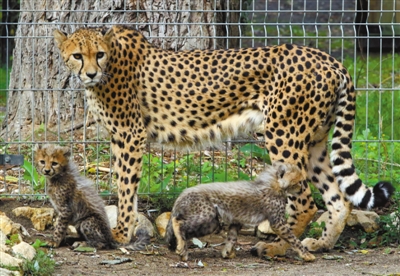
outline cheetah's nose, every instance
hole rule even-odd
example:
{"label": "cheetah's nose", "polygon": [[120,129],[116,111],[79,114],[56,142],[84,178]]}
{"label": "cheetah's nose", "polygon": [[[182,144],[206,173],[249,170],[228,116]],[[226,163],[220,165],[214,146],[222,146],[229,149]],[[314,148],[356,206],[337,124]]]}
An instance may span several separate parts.
{"label": "cheetah's nose", "polygon": [[49,174],[50,172],[50,170],[44,170],[44,172],[45,174]]}
{"label": "cheetah's nose", "polygon": [[96,72],[94,73],[86,73],[87,76],[91,79],[92,79],[96,76]]}

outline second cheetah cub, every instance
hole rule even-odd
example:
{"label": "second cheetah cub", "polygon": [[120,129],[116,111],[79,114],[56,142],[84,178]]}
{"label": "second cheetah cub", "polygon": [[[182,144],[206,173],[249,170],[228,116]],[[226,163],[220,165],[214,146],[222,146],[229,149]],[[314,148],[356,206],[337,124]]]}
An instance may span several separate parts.
{"label": "second cheetah cub", "polygon": [[315,256],[310,253],[306,249],[292,232],[286,221],[285,212],[287,193],[293,194],[300,192],[301,188],[302,173],[297,166],[276,162],[272,166],[268,166],[254,181],[241,181],[222,183],[201,184],[187,189],[178,197],[173,207],[167,229],[166,239],[171,250],[176,249],[176,253],[180,255],[182,261],[186,261],[188,257],[187,239],[204,236],[220,229],[220,219],[229,226],[229,230],[222,253],[223,258],[235,258],[235,245],[237,241],[237,235],[243,224],[255,226],[268,219],[272,229],[278,236],[288,242],[297,253],[306,261],[315,261]]}
{"label": "second cheetah cub", "polygon": [[98,194],[90,180],[81,176],[72,160],[69,160],[71,155],[70,148],[52,145],[48,144],[43,146],[37,145],[35,149],[35,165],[38,171],[46,177],[47,181],[47,193],[54,208],[58,214],[53,235],[53,240],[47,243],[51,246],[58,247],[64,238],[67,230],[68,224],[74,225],[80,235],[82,234],[88,244],[99,249],[106,249],[117,248],[118,244],[114,241],[103,201]]}

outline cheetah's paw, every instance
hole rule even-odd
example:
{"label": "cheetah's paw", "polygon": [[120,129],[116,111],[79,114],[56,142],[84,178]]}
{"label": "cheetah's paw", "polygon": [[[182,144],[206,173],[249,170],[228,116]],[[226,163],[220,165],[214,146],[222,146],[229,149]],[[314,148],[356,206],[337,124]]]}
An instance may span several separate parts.
{"label": "cheetah's paw", "polygon": [[259,242],[254,246],[252,247],[250,253],[254,256],[262,257],[265,256],[271,257],[278,256],[282,256],[286,254],[286,249],[288,248],[280,243],[271,243]]}

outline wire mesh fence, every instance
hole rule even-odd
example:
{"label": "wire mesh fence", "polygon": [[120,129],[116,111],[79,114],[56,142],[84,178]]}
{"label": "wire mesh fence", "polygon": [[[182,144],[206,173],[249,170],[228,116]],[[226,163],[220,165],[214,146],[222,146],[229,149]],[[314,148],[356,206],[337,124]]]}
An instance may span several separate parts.
{"label": "wire mesh fence", "polygon": [[[75,160],[80,166],[82,173],[95,180],[100,192],[105,195],[115,194],[117,188],[112,173],[113,160],[107,132],[93,118],[87,108],[83,90],[78,81],[67,72],[52,40],[52,32],[56,27],[70,33],[80,27],[119,24],[129,24],[141,31],[154,45],[167,49],[182,50],[199,48],[212,49],[235,47],[257,47],[285,43],[293,43],[315,47],[330,53],[347,67],[353,77],[358,96],[356,125],[353,137],[353,155],[358,173],[366,183],[375,184],[379,178],[398,183],[400,176],[400,130],[396,127],[400,116],[396,107],[400,99],[399,88],[400,80],[399,76],[400,0],[263,0],[197,1],[179,0],[61,1],[19,1],[3,0],[1,29],[0,114],[1,119],[0,155],[24,155],[24,165],[14,167],[0,164],[0,196],[34,196],[39,198],[44,196],[46,184],[44,179],[33,170],[33,146],[37,143],[55,143],[71,146]],[[143,162],[143,175],[139,192],[143,195],[174,196],[186,187],[206,182],[253,178],[268,161],[268,155],[263,146],[262,137],[256,133],[250,133],[239,140],[227,141],[219,148],[210,148],[203,151],[181,152],[152,144],[147,147]]]}

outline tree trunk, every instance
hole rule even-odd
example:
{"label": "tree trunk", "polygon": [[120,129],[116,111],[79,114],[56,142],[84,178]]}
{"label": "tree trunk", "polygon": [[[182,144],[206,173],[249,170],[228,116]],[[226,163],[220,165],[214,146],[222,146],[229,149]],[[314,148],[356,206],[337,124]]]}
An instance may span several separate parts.
{"label": "tree trunk", "polygon": [[[70,76],[60,57],[59,53],[54,46],[52,32],[54,28],[60,28],[69,33],[83,26],[96,26],[86,22],[96,22],[96,24],[125,24],[132,23],[154,44],[165,49],[182,50],[198,48],[207,49],[226,47],[238,47],[237,39],[231,42],[224,38],[217,38],[232,34],[239,27],[222,25],[214,25],[214,23],[226,23],[227,18],[232,18],[231,22],[236,23],[240,19],[238,13],[234,13],[230,16],[222,15],[214,10],[227,9],[224,0],[205,1],[176,0],[143,0],[131,1],[128,8],[124,6],[125,0],[87,1],[72,0],[66,1],[21,1],[21,13],[15,40],[15,48],[13,54],[13,62],[9,88],[7,113],[0,133],[5,141],[22,140],[35,140],[34,134],[36,129],[43,129],[50,133],[59,133],[83,122],[85,113],[84,94],[77,80]],[[239,0],[230,1],[232,8],[237,10]]]}

